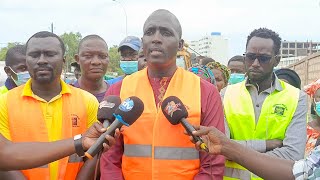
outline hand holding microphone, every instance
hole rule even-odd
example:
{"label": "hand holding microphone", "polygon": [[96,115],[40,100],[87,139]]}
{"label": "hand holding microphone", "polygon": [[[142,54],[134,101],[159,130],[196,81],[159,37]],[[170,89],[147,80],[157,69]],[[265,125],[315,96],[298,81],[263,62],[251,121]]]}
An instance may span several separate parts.
{"label": "hand holding microphone", "polygon": [[[187,121],[188,113],[184,105],[179,98],[174,96],[170,96],[163,100],[161,107],[163,113],[168,120],[172,125],[176,125],[180,123],[182,124],[182,125],[186,130],[188,134],[192,136],[195,142],[200,142],[200,148],[205,151],[208,152],[208,150],[207,146],[203,141],[201,137],[197,136],[192,133],[194,131],[196,131],[194,127]],[[174,110],[175,108],[175,112]]]}
{"label": "hand holding microphone", "polygon": [[91,159],[102,149],[103,145],[106,141],[105,136],[108,135],[113,136],[116,129],[121,127],[123,125],[129,126],[135,122],[141,115],[144,109],[144,105],[142,101],[137,97],[136,96],[132,96],[123,101],[120,105],[115,111],[114,115],[115,119],[112,123],[107,129],[107,131],[100,136],[94,145],[89,148],[89,150],[84,154],[90,159]]}

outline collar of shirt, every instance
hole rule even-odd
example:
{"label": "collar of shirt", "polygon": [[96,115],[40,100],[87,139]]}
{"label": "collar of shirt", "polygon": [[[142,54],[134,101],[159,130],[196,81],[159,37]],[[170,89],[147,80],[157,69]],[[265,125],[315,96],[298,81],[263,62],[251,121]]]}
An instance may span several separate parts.
{"label": "collar of shirt", "polygon": [[[28,96],[40,101],[44,102],[48,102],[47,101],[36,95],[32,92],[31,85],[31,79],[29,79],[26,83],[23,89],[22,96]],[[60,79],[60,81],[62,89],[60,93],[49,101],[52,102],[57,99],[61,97],[64,94],[70,94],[71,92],[70,86],[69,88],[68,86],[64,81]]]}
{"label": "collar of shirt", "polygon": [[[273,74],[275,78],[271,85],[268,89],[267,89],[262,92],[265,92],[269,94],[270,94],[276,90],[278,91],[282,91],[283,89],[279,79],[278,78],[275,74],[274,72]],[[246,82],[245,84],[247,89],[249,90],[251,88],[256,88],[256,86],[252,84],[251,85],[248,78],[246,78]]]}

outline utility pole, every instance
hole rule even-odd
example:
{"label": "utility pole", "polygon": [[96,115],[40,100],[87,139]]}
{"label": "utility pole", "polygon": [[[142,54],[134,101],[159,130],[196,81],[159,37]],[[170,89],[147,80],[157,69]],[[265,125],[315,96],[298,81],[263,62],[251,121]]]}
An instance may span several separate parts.
{"label": "utility pole", "polygon": [[53,23],[51,23],[51,31],[53,34]]}
{"label": "utility pole", "polygon": [[126,36],[128,36],[128,32],[127,31],[128,28],[127,25],[128,27],[127,22],[127,14],[125,8],[121,2],[117,0],[112,0],[115,2],[119,3],[123,10],[125,15],[126,25],[125,23],[126,27]]}

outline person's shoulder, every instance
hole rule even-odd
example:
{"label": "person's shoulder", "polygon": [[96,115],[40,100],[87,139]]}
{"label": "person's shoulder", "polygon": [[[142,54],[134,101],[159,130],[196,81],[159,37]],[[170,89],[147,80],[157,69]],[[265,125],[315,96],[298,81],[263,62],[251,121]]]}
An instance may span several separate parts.
{"label": "person's shoulder", "polygon": [[209,96],[213,96],[217,95],[217,96],[219,95],[220,97],[218,89],[215,87],[217,86],[215,86],[209,82],[205,80],[200,78],[200,87],[202,96],[206,98]]}
{"label": "person's shoulder", "polygon": [[214,85],[207,81],[201,78],[200,79],[200,86],[202,90],[203,88],[206,89],[211,90],[215,90],[213,89],[217,90],[217,89]]}
{"label": "person's shoulder", "polygon": [[110,89],[121,89],[122,84],[123,80],[121,80],[113,84],[108,88]]}
{"label": "person's shoulder", "polygon": [[116,77],[112,79],[108,80],[106,80],[107,84],[112,85],[117,83],[118,82],[123,80],[123,76],[118,76],[120,77]]}

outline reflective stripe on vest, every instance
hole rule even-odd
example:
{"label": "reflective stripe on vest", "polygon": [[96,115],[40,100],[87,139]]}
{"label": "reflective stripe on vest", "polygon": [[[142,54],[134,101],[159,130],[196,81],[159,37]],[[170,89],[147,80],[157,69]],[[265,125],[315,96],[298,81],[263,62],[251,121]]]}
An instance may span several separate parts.
{"label": "reflective stripe on vest", "polygon": [[[199,172],[200,163],[199,156],[199,152],[197,152],[187,136],[183,133],[184,129],[182,125],[173,125],[166,119],[161,110],[155,103],[153,91],[149,81],[146,69],[142,70],[124,78],[121,89],[120,96],[122,100],[130,96],[137,96],[144,102],[144,111],[139,119],[129,127],[123,127],[124,151],[122,159],[122,171],[125,179],[173,179],[178,180],[193,179],[195,175]],[[169,96],[177,96],[187,107],[189,115],[187,119],[191,124],[200,125],[201,103],[200,78],[197,76],[180,68],[178,68],[171,79],[163,99]],[[192,87],[192,96],[189,94]]]}
{"label": "reflective stripe on vest", "polygon": [[[34,98],[27,96],[21,96],[24,86],[23,85],[9,91],[7,95],[8,117],[11,138],[13,142],[27,142],[31,141],[40,142],[48,142],[48,134],[46,125],[40,103]],[[79,89],[69,86],[71,93],[62,94],[62,105],[61,110],[63,115],[62,120],[62,130],[61,139],[69,138],[82,133],[87,129],[87,112],[82,93]],[[59,160],[58,173],[58,180],[76,179],[75,178],[83,163],[82,159],[81,159],[74,154],[70,156]],[[37,168],[22,171],[28,179],[39,179],[50,180],[50,173],[48,164]],[[19,104],[19,113],[17,113],[17,104]]]}
{"label": "reflective stripe on vest", "polygon": [[[199,159],[199,153],[195,148],[189,147],[185,148],[179,147],[155,147],[154,154],[154,158],[157,159],[180,160]],[[150,145],[130,145],[126,144],[125,146],[124,144],[124,154],[128,157],[152,157],[152,146]]]}
{"label": "reflective stripe on vest", "polygon": [[[226,120],[230,130],[230,138],[237,140],[253,140],[284,139],[286,130],[291,121],[296,109],[298,102],[300,90],[280,80],[279,80],[282,87],[282,91],[275,90],[264,100],[258,122],[256,125],[254,110],[250,95],[245,85],[245,81],[227,87],[223,101]],[[240,175],[239,179],[247,179],[243,177],[250,179],[261,179],[248,171],[243,167],[236,163],[231,161],[226,161],[226,168],[230,169],[226,171],[224,179],[233,179]],[[249,173],[245,173],[246,170]]]}

